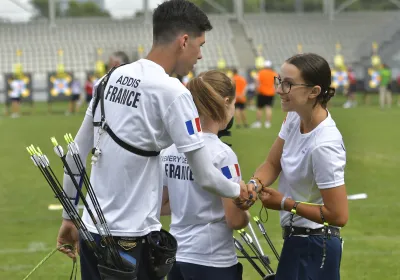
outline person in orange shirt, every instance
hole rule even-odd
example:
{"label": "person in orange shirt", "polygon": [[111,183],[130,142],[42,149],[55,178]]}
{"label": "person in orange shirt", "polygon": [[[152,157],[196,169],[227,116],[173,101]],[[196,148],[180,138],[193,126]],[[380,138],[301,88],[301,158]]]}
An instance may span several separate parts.
{"label": "person in orange shirt", "polygon": [[270,60],[266,60],[263,69],[259,71],[257,82],[257,107],[256,122],[253,123],[251,127],[254,128],[262,128],[261,120],[264,107],[265,109],[266,118],[264,125],[267,128],[271,128],[272,110],[275,92],[274,83],[274,78],[277,74],[272,68],[272,64]]}
{"label": "person in orange shirt", "polygon": [[239,129],[242,123],[246,128],[248,127],[247,120],[245,112],[246,98],[246,92],[247,82],[245,78],[238,74],[238,70],[236,69],[232,69],[233,75],[233,79],[235,83],[236,87],[236,98],[235,107],[236,127]]}

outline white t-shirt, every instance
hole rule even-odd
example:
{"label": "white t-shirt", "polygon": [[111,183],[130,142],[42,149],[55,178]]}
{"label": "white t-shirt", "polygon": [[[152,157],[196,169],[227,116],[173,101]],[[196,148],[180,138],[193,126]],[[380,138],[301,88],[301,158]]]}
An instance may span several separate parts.
{"label": "white t-shirt", "polygon": [[[318,125],[315,129],[308,133],[301,134],[300,129],[300,116],[295,112],[289,112],[280,130],[279,137],[285,140],[281,161],[282,170],[279,182],[279,191],[293,200],[321,204],[324,203],[319,189],[325,189],[337,187],[344,184],[344,171],[346,163],[346,153],[343,141],[342,136],[337,127],[329,112],[327,118]],[[295,214],[293,226],[312,228],[319,228],[323,226]],[[281,226],[288,226],[291,213],[286,211],[280,211]]]}
{"label": "white t-shirt", "polygon": [[[168,187],[171,212],[171,221],[170,232],[176,239],[178,243],[178,248],[176,258],[178,261],[213,267],[229,267],[237,264],[237,258],[233,241],[233,231],[227,226],[225,218],[225,213],[222,202],[222,198],[207,191],[202,188],[193,181],[193,176],[189,167],[185,155],[178,152],[174,144],[162,152],[161,157],[163,165],[163,171],[164,185]],[[235,182],[240,182],[241,178],[240,169],[237,158],[235,154],[230,147],[225,144],[214,134],[204,133],[203,136],[206,148],[211,156],[213,164],[229,179]]]}
{"label": "white t-shirt", "polygon": [[[188,152],[204,147],[199,122],[198,113],[190,93],[178,80],[167,75],[161,66],[149,60],[142,59],[133,63],[119,67],[112,73],[104,92],[106,121],[114,133],[123,141],[135,147],[148,151],[160,151],[175,143],[180,152]],[[160,230],[161,226],[159,220],[162,191],[162,178],[160,157],[144,157],[131,153],[115,143],[107,133],[102,133],[99,147],[102,153],[96,164],[92,166],[91,177],[91,182],[112,234],[116,236],[143,236],[152,231]],[[85,208],[83,219],[90,232],[97,232]],[[94,131],[93,145],[96,146],[99,136],[97,132],[99,128],[95,126]],[[100,102],[96,110],[94,122],[100,121]],[[92,115],[92,102],[85,114]]]}
{"label": "white t-shirt", "polygon": [[25,86],[23,81],[21,80],[13,80],[10,85],[11,89],[10,94],[9,93],[10,98],[20,98],[22,94],[22,92]]}
{"label": "white t-shirt", "polygon": [[73,80],[71,84],[71,87],[72,95],[80,95],[81,90],[81,86],[79,81],[77,80]]}

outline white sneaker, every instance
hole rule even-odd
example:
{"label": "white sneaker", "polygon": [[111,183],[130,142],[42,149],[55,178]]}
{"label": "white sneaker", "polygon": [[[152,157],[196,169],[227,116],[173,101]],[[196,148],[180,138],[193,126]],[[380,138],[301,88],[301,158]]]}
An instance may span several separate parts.
{"label": "white sneaker", "polygon": [[261,122],[258,121],[254,122],[252,125],[251,123],[251,128],[261,128]]}
{"label": "white sneaker", "polygon": [[12,113],[11,116],[11,118],[18,118],[21,116],[17,113]]}
{"label": "white sneaker", "polygon": [[267,121],[266,121],[264,125],[266,129],[267,128],[271,128],[271,123]]}
{"label": "white sneaker", "polygon": [[352,105],[351,101],[346,101],[343,106],[343,108],[347,108],[345,109],[350,108],[352,107]]}

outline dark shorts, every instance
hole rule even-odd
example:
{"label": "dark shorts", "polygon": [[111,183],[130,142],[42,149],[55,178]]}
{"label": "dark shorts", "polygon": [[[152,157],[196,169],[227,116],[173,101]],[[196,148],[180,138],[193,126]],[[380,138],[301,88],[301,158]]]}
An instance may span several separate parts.
{"label": "dark shorts", "polygon": [[267,106],[273,106],[274,96],[267,96],[259,94],[258,93],[257,100],[257,108],[263,108]]}
{"label": "dark shorts", "polygon": [[[101,280],[97,265],[98,265],[97,259],[94,254],[92,250],[88,247],[80,236],[80,253],[81,275],[81,280]],[[148,247],[148,243],[137,242],[137,246],[129,250],[123,252],[133,257],[137,261],[136,265],[138,273],[138,280],[161,280],[159,279],[151,278],[148,274],[149,267],[148,266],[149,260],[148,254],[149,250]],[[92,233],[94,239],[98,246],[100,246],[100,235]]]}
{"label": "dark shorts", "polygon": [[307,280],[311,279],[336,280],[340,280],[340,265],[342,253],[342,247],[341,240],[337,237],[332,237],[326,240],[326,258],[323,268],[321,268],[323,252],[323,236],[309,236],[307,237],[293,236],[285,239],[282,250],[276,274],[275,280]]}
{"label": "dark shorts", "polygon": [[74,101],[78,101],[80,97],[80,95],[77,95],[73,94],[72,96],[71,94],[71,99],[69,100]]}
{"label": "dark shorts", "polygon": [[245,107],[245,103],[235,103],[235,108],[237,109],[244,110],[246,106]]}
{"label": "dark shorts", "polygon": [[243,268],[240,262],[234,266],[221,268],[222,267],[215,267],[205,266],[194,264],[182,262],[176,262],[168,275],[167,280],[230,280],[242,280]]}
{"label": "dark shorts", "polygon": [[256,95],[256,94],[255,90],[248,90],[246,94],[246,95],[249,101],[250,100]]}
{"label": "dark shorts", "polygon": [[10,98],[10,101],[13,102],[21,102],[21,97],[18,97],[14,98]]}
{"label": "dark shorts", "polygon": [[86,97],[86,102],[89,104],[90,103],[92,99],[92,95],[87,94]]}

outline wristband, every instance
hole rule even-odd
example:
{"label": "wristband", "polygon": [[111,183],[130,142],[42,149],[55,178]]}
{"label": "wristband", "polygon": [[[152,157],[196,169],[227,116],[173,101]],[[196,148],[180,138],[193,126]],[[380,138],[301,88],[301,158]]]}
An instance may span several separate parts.
{"label": "wristband", "polygon": [[285,200],[289,197],[285,196],[284,196],[281,201],[281,205],[279,206],[281,206],[281,210],[284,210],[284,206]]}
{"label": "wristband", "polygon": [[255,187],[255,192],[257,192],[258,186],[257,182],[255,181],[257,180],[252,179],[248,182],[251,183],[253,183]]}
{"label": "wristband", "polygon": [[252,176],[251,179],[254,180],[258,180],[262,188],[264,187],[263,183],[262,182],[258,177]]}

